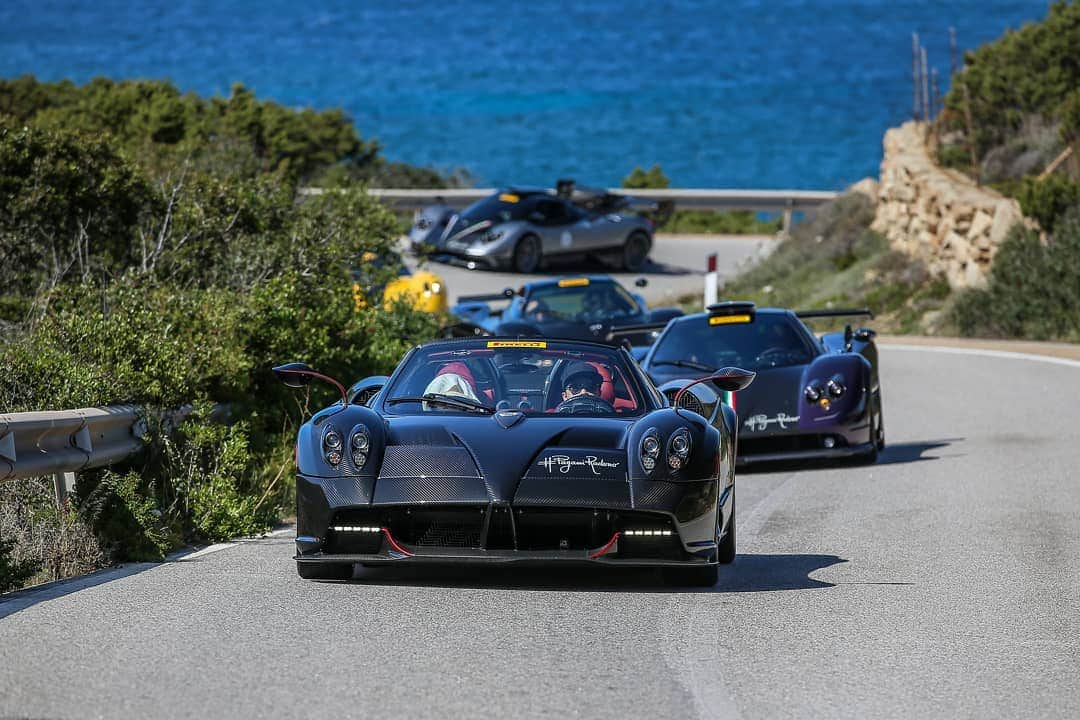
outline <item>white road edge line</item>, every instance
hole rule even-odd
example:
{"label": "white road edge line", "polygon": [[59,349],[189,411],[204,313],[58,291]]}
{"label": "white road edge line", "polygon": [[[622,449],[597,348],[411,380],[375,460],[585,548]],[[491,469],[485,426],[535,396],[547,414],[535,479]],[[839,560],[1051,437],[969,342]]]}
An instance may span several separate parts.
{"label": "white road edge line", "polygon": [[1080,368],[1080,361],[1052,356],[1018,352],[972,348],[960,348],[941,346],[929,346],[882,343],[877,346],[885,350],[917,351],[922,352],[933,352],[945,354],[970,355],[1019,360],[1025,360]]}
{"label": "white road edge line", "polygon": [[240,543],[218,543],[190,553],[181,554],[170,561],[175,562],[183,562],[206,556],[213,553],[236,546]]}

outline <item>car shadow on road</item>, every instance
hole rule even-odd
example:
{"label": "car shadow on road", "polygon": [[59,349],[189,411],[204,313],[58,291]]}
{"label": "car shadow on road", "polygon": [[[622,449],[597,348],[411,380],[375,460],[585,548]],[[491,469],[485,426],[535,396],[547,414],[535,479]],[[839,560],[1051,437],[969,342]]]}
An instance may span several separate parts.
{"label": "car shadow on road", "polygon": [[535,591],[705,593],[761,592],[829,588],[836,584],[810,578],[813,572],[848,561],[835,555],[819,554],[740,554],[732,565],[721,566],[719,582],[711,588],[687,587],[665,583],[661,571],[649,568],[624,568],[594,565],[570,565],[554,568],[550,566],[497,565],[445,566],[436,565],[365,568],[359,566],[350,583],[377,585]]}
{"label": "car shadow on road", "polygon": [[964,440],[966,438],[946,438],[944,439],[888,444],[879,456],[877,464],[881,465],[900,464],[936,460],[942,458],[940,454],[926,454]]}
{"label": "car shadow on road", "polygon": [[781,473],[785,472],[830,470],[856,467],[869,468],[882,465],[904,464],[941,459],[942,455],[936,454],[926,454],[964,440],[966,438],[945,438],[943,439],[888,444],[880,453],[875,463],[868,463],[860,459],[817,459],[765,462],[739,467],[738,474]]}

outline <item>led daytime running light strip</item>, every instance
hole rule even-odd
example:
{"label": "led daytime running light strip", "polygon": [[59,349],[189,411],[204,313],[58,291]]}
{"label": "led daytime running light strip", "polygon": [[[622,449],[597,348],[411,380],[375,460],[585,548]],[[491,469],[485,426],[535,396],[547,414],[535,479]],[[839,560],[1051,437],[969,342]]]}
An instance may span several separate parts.
{"label": "led daytime running light strip", "polygon": [[671,530],[624,530],[622,534],[629,536],[671,536],[674,532]]}
{"label": "led daytime running light strip", "polygon": [[382,531],[382,528],[377,526],[334,526],[330,529],[336,532],[355,532],[378,533]]}

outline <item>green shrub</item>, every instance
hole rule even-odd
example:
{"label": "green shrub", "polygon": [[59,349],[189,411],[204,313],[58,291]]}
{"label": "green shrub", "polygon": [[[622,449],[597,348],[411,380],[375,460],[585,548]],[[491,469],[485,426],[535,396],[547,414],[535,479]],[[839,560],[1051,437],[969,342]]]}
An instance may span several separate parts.
{"label": "green shrub", "polygon": [[1034,178],[1025,178],[1015,194],[1020,203],[1024,215],[1035,219],[1044,230],[1050,233],[1054,233],[1058,223],[1071,208],[1080,207],[1080,183],[1075,182],[1064,176],[1053,174],[1041,180]]}
{"label": "green shrub", "polygon": [[39,566],[32,561],[23,559],[22,560],[14,558],[15,541],[0,539],[0,594],[22,587],[31,578],[38,572]]}
{"label": "green shrub", "polygon": [[1018,30],[1006,32],[1001,38],[965,55],[966,70],[963,77],[954,77],[944,102],[950,127],[961,130],[965,127],[963,82],[968,85],[976,151],[981,159],[991,148],[1006,144],[1033,115],[1057,121],[1070,117],[1070,96],[1080,88],[1080,63],[1076,62],[1077,49],[1080,45],[1080,3],[1053,2],[1045,20],[1026,24]]}
{"label": "green shrub", "polygon": [[120,560],[145,561],[160,561],[179,539],[176,531],[170,524],[171,519],[160,508],[154,483],[144,480],[137,471],[122,473],[105,470],[98,475],[80,480],[78,487],[81,496],[86,498],[80,508],[101,540],[103,549],[113,558]]}
{"label": "green shrub", "polygon": [[757,214],[749,211],[734,211],[720,212],[689,210],[677,210],[658,229],[663,232],[678,233],[741,234],[775,234],[781,229],[781,222],[779,218],[767,220],[759,220]]}
{"label": "green shrub", "polygon": [[962,335],[1047,340],[1080,341],[1080,242],[1080,208],[1075,207],[1063,215],[1050,242],[1044,246],[1037,234],[1018,224],[1014,227],[996,255],[985,289],[968,290],[958,297],[949,314],[949,319]]}
{"label": "green shrub", "polygon": [[228,98],[202,98],[191,93],[183,94],[170,82],[155,80],[116,81],[98,77],[80,87],[68,81],[54,83],[38,82],[32,75],[10,80],[0,80],[0,115],[10,115],[20,124],[67,131],[76,131],[97,137],[109,136],[119,151],[156,176],[186,162],[199,171],[234,179],[270,175],[289,184],[314,184],[383,180],[407,187],[437,187],[468,182],[468,176],[460,172],[449,178],[434,170],[389,161],[380,155],[378,142],[362,140],[349,117],[340,110],[293,109],[271,101],[259,100],[240,83],[233,86]]}
{"label": "green shrub", "polygon": [[944,281],[931,279],[923,264],[890,248],[886,238],[869,229],[874,217],[874,204],[859,193],[849,193],[820,208],[814,217],[795,226],[791,237],[781,243],[772,254],[726,283],[721,294],[723,299],[749,299],[761,306],[804,308],[837,307],[870,307],[878,316],[873,325],[880,329],[906,331],[923,330],[924,316],[943,307],[948,295],[948,285]]}
{"label": "green shrub", "polygon": [[622,187],[630,189],[665,189],[670,187],[670,179],[664,174],[660,165],[654,165],[646,171],[637,165],[628,176],[623,179]]}
{"label": "green shrub", "polygon": [[[286,178],[267,173],[229,178],[187,163],[153,169],[126,161],[110,139],[36,127],[0,132],[0,158],[14,158],[13,173],[0,166],[0,196],[18,200],[23,192],[37,193],[42,202],[0,202],[0,253],[4,253],[0,367],[0,412],[69,408],[131,402],[150,408],[145,450],[112,470],[81,473],[71,519],[44,495],[36,495],[34,510],[11,514],[20,548],[32,540],[34,517],[55,517],[40,526],[54,528],[52,546],[39,552],[50,575],[82,571],[104,551],[108,559],[159,559],[181,540],[212,540],[257,532],[292,507],[289,469],[296,430],[308,409],[336,399],[333,392],[319,384],[306,397],[281,386],[270,372],[271,365],[299,359],[345,381],[390,371],[409,346],[433,336],[441,320],[406,306],[353,309],[351,273],[369,252],[384,260],[379,267],[364,268],[371,282],[384,284],[397,273],[393,251],[399,231],[393,214],[365,193],[349,189],[299,199]],[[65,541],[84,520],[94,528],[98,542],[81,541],[88,548],[75,563],[64,561]],[[166,144],[175,140],[175,126],[149,115],[133,137],[152,126],[153,141]],[[156,415],[195,402],[197,410],[175,433]],[[263,122],[272,116],[251,106],[228,117]],[[226,405],[216,420],[207,410],[214,402]],[[81,173],[67,166],[88,163]]]}

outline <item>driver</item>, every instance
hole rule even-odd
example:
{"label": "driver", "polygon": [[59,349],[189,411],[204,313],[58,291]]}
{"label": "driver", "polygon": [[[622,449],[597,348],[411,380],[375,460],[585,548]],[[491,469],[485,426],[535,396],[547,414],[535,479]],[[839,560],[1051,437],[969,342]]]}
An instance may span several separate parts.
{"label": "driver", "polygon": [[600,389],[603,381],[598,371],[590,364],[583,362],[575,362],[568,367],[563,379],[562,401],[555,411],[562,413],[613,413],[614,409],[611,404],[600,397]]}
{"label": "driver", "polygon": [[584,363],[577,363],[570,367],[564,381],[564,386],[562,396],[564,402],[583,395],[598,396],[602,382],[600,374],[591,366]]}

